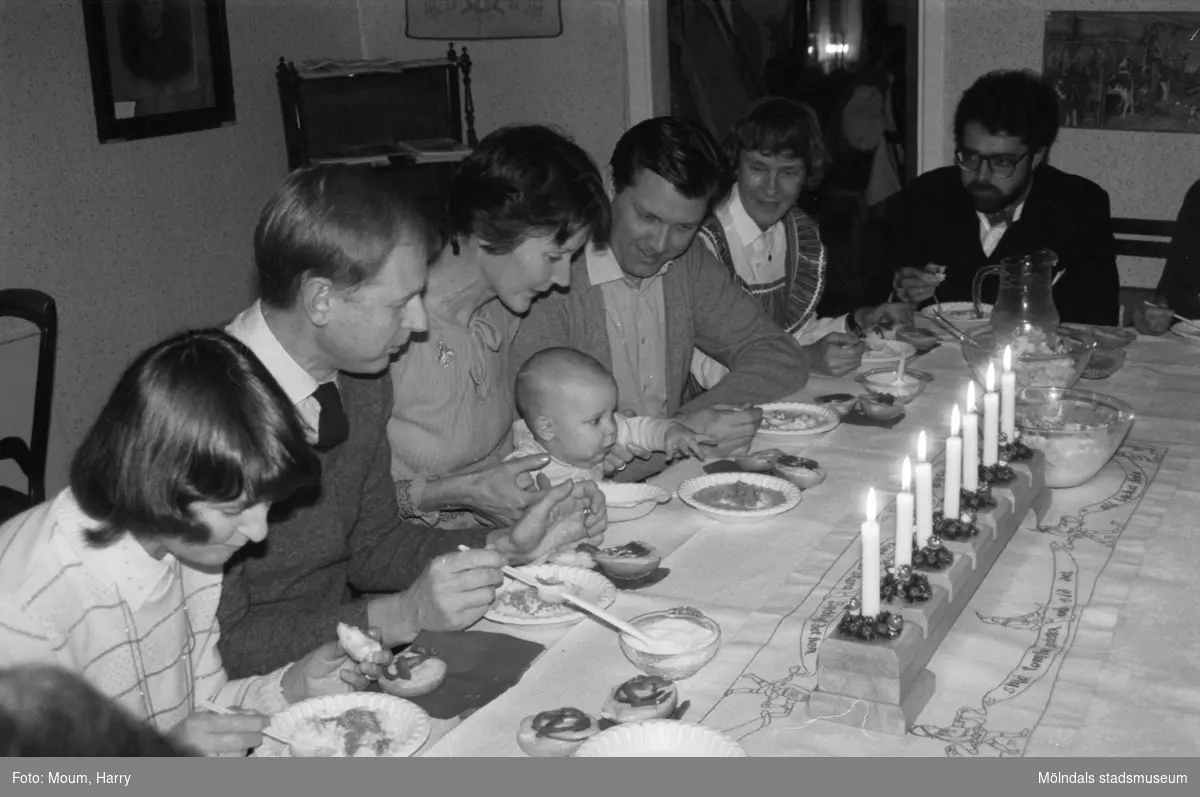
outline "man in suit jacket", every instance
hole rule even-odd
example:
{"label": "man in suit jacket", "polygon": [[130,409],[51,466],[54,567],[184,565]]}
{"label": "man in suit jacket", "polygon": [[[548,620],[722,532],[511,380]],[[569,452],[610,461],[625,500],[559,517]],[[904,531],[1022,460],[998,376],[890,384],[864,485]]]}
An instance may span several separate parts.
{"label": "man in suit jacket", "polygon": [[[1058,131],[1058,103],[1053,88],[1033,72],[1002,71],[986,74],[964,93],[955,113],[956,164],[923,174],[902,191],[889,225],[891,239],[888,251],[895,269],[893,287],[898,298],[918,305],[930,299],[936,289],[938,301],[970,300],[973,277],[980,268],[1045,248],[1057,253],[1056,276],[1063,272],[1052,292],[1062,322],[1115,324],[1119,314],[1119,287],[1108,194],[1095,183],[1049,166],[1047,158]],[[995,301],[998,280],[985,281],[983,301]],[[929,264],[945,267],[944,282],[927,268]]]}

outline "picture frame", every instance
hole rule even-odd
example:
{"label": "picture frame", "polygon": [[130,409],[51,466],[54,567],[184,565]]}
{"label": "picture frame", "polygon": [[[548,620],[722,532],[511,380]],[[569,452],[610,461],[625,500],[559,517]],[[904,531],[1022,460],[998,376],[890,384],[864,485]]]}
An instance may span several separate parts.
{"label": "picture frame", "polygon": [[561,0],[406,0],[406,37],[413,39],[462,40],[536,38],[553,38],[561,35],[563,31]]}
{"label": "picture frame", "polygon": [[100,143],[135,140],[217,128],[236,122],[225,0],[82,0],[97,133]]}
{"label": "picture frame", "polygon": [[1045,25],[1043,72],[1059,96],[1061,126],[1067,128],[1174,133],[1200,133],[1200,12],[1082,11],[1047,11]]}

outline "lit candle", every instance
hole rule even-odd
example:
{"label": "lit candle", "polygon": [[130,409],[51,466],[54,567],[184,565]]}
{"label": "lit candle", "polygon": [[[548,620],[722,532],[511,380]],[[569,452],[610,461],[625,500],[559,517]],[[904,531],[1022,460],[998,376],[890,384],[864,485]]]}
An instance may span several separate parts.
{"label": "lit candle", "polygon": [[899,361],[897,371],[896,384],[898,385],[903,383],[906,364],[906,359],[903,355]]}
{"label": "lit candle", "polygon": [[862,545],[862,616],[873,617],[880,614],[880,531],[876,516],[876,503],[875,492],[872,487],[868,492],[866,512],[866,519],[861,527]]}
{"label": "lit candle", "polygon": [[894,563],[897,568],[907,565],[911,567],[914,515],[914,497],[911,491],[912,475],[912,467],[910,458],[905,457],[902,466],[902,490],[897,495]]}
{"label": "lit candle", "polygon": [[975,492],[978,488],[979,444],[979,436],[978,415],[976,411],[975,384],[972,380],[968,385],[966,403],[966,412],[963,417],[963,441],[964,445],[963,462],[963,488],[970,492]]}
{"label": "lit candle", "polygon": [[1001,430],[1010,444],[1015,440],[1015,399],[1016,381],[1015,374],[1012,370],[1012,353],[1011,346],[1006,346],[1003,357],[1003,373],[1001,377]]}
{"label": "lit candle", "polygon": [[986,391],[984,397],[984,417],[982,462],[984,466],[990,466],[996,464],[998,460],[999,406],[1000,396],[995,391],[995,372],[994,363],[989,363],[986,379]]}
{"label": "lit candle", "polygon": [[951,433],[946,442],[945,457],[944,503],[943,514],[948,519],[958,518],[960,505],[961,473],[963,462],[963,442],[960,436],[960,414],[957,404],[952,409],[951,422]]}
{"label": "lit candle", "polygon": [[919,547],[926,547],[932,535],[932,464],[927,461],[927,444],[925,431],[921,431],[918,439],[917,456],[917,462],[915,470],[916,494],[915,498],[916,520],[916,540]]}

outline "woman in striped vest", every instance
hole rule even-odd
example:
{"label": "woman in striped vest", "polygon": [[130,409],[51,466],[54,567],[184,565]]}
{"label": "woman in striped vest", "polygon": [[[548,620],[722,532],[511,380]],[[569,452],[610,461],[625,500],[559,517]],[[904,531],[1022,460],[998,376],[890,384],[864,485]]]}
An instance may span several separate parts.
{"label": "woman in striped vest", "polygon": [[[817,186],[829,163],[817,116],[808,106],[777,96],[757,100],[734,126],[724,145],[735,169],[728,194],[701,228],[700,237],[721,262],[729,268],[742,288],[760,301],[769,317],[811,349],[815,369],[841,376],[859,367],[863,350],[860,332],[880,323],[911,323],[912,311],[905,303],[861,307],[852,314],[831,318],[818,318],[816,309],[825,286],[826,254],[817,223],[795,204],[803,189]],[[715,384],[725,373],[723,366],[697,350],[693,360],[692,374],[703,389]]]}

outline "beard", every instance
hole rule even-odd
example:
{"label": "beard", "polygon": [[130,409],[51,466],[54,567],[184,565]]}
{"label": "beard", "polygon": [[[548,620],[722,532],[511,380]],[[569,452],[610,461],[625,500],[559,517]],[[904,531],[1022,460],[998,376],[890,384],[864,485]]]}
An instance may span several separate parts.
{"label": "beard", "polygon": [[971,195],[977,211],[986,215],[998,213],[1015,203],[1026,191],[1032,181],[1032,170],[1029,170],[1022,181],[1007,192],[989,183],[974,181],[966,185],[967,192]]}

